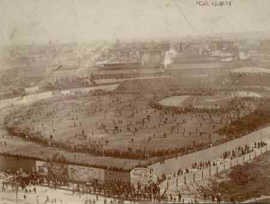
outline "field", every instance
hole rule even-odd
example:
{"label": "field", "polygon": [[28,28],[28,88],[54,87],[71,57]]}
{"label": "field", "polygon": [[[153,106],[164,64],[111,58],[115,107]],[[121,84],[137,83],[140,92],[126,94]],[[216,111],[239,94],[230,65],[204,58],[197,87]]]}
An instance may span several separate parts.
{"label": "field", "polygon": [[[180,154],[184,154],[206,148],[244,135],[268,125],[269,121],[267,116],[261,117],[268,110],[266,106],[261,106],[269,103],[265,98],[269,96],[269,75],[263,76],[257,73],[245,74],[237,84],[235,79],[239,79],[237,69],[226,68],[222,69],[203,68],[201,69],[171,69],[162,74],[155,72],[154,77],[148,76],[153,70],[146,70],[148,79],[132,79],[126,80],[121,74],[123,70],[115,72],[99,72],[99,80],[117,80],[115,83],[119,83],[117,90],[110,92],[89,92],[89,94],[75,94],[69,96],[67,90],[65,95],[55,94],[53,98],[43,100],[27,105],[15,107],[9,112],[2,116],[5,120],[3,128],[7,129],[10,135],[16,135],[10,141],[9,146],[1,149],[10,154],[21,154],[27,156],[35,156],[41,159],[47,159],[57,152],[63,153],[68,161],[83,164],[104,168],[109,167],[128,170],[139,165],[144,165]],[[145,76],[144,70],[137,70],[140,75]],[[264,81],[258,80],[264,77]],[[72,156],[76,154],[76,158]]]}
{"label": "field", "polygon": [[[6,118],[5,122],[6,126],[11,133],[21,137],[35,141],[46,145],[59,147],[63,149],[93,154],[124,158],[141,159],[168,156],[177,153],[183,153],[190,149],[194,150],[207,147],[211,144],[215,144],[227,140],[226,135],[217,133],[219,130],[232,122],[249,114],[255,110],[257,106],[257,102],[253,100],[247,100],[245,97],[240,100],[236,97],[229,96],[229,99],[218,96],[190,96],[191,100],[186,98],[188,106],[190,105],[196,108],[196,104],[208,104],[204,101],[214,100],[214,107],[221,106],[228,103],[234,107],[228,111],[219,112],[193,111],[180,113],[164,108],[158,109],[152,106],[151,103],[175,92],[184,91],[172,80],[166,78],[162,79],[135,80],[122,83],[116,91],[109,93],[104,93],[97,95],[90,94],[85,96],[61,96],[47,100],[43,100],[32,105],[17,109]],[[199,89],[198,92],[203,93],[204,91]],[[174,98],[178,102],[178,97]],[[195,106],[192,102],[196,101]]]}

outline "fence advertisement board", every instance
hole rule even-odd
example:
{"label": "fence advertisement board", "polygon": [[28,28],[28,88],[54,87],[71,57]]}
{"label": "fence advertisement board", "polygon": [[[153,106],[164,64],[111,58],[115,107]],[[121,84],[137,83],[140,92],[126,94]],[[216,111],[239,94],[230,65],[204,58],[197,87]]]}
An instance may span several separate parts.
{"label": "fence advertisement board", "polygon": [[74,181],[83,182],[89,182],[97,180],[101,182],[105,181],[104,180],[104,171],[105,170],[91,167],[89,167],[75,165],[69,165],[68,167],[68,171],[69,179]]}

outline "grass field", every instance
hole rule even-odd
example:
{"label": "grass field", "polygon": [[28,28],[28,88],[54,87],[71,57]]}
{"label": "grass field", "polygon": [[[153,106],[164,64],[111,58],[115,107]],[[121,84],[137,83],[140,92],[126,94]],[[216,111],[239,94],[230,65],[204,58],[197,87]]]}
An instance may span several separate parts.
{"label": "grass field", "polygon": [[[56,152],[64,153],[68,161],[77,161],[98,166],[124,167],[129,170],[138,164],[157,159],[162,159],[168,155],[172,156],[176,153],[185,153],[208,147],[210,143],[216,144],[238,137],[268,124],[267,118],[259,115],[265,113],[263,109],[253,112],[258,103],[246,98],[260,98],[257,91],[261,91],[264,85],[265,93],[269,95],[269,70],[250,68],[238,69],[237,65],[222,66],[207,64],[193,66],[182,64],[176,64],[162,74],[171,77],[164,79],[134,80],[121,82],[118,90],[110,94],[106,94],[82,96],[63,96],[37,102],[30,105],[18,107],[10,112],[5,119],[5,126],[12,134],[21,138],[10,136],[11,139],[7,147],[1,146],[0,150],[4,150],[10,154],[21,153],[27,156],[35,156],[46,159]],[[93,70],[89,66],[90,52],[82,62],[82,69],[78,69],[77,61],[73,52],[76,48],[66,46],[52,49],[45,48],[34,50],[26,47],[28,58],[23,52],[17,56],[11,56],[6,63],[8,70],[0,73],[1,94],[5,91],[11,92],[10,97],[22,94],[23,88],[38,85],[42,88],[47,88],[46,83],[57,80],[56,86],[48,86],[54,90],[93,85],[84,79],[93,73],[97,83],[109,83],[128,78],[146,76],[162,76],[160,72],[154,69],[122,70]],[[159,102],[163,101],[165,106],[193,106],[194,108],[213,109],[227,105],[233,107],[227,112],[192,112],[178,113],[172,110],[164,108],[158,109],[150,105],[152,101]],[[235,88],[241,91],[244,86],[248,94],[236,92]],[[208,89],[215,89],[218,94],[208,93]],[[38,60],[31,57],[32,51]],[[236,97],[231,95],[231,90],[235,92]],[[220,95],[223,89],[230,89]],[[251,120],[256,121],[256,125],[251,124]],[[54,73],[54,70],[59,67],[63,67]],[[96,54],[98,50],[94,49],[92,53]],[[2,94],[4,98],[8,94]],[[251,86],[254,93],[251,92]]]}
{"label": "grass field", "polygon": [[[199,148],[206,147],[210,144],[219,143],[227,138],[217,131],[229,123],[246,115],[253,111],[257,107],[254,103],[249,101],[241,100],[235,102],[234,106],[239,108],[226,112],[217,112],[215,113],[201,112],[178,113],[164,109],[159,110],[150,106],[150,102],[173,90],[177,87],[173,82],[166,79],[161,79],[158,87],[155,83],[157,79],[153,80],[144,80],[132,81],[131,83],[125,82],[121,85],[117,91],[109,94],[70,97],[68,96],[41,101],[29,106],[24,107],[14,111],[6,119],[6,125],[13,134],[48,145],[55,145],[69,150],[116,157],[140,159],[144,158],[166,156],[177,152],[181,152],[188,148],[194,149]],[[202,96],[201,101],[210,100],[211,96]],[[193,100],[197,99],[198,104],[198,96],[192,96]],[[142,90],[140,94],[136,90]],[[130,89],[136,91],[131,93]],[[157,90],[162,90],[158,94]],[[217,103],[222,104],[222,100]],[[152,90],[151,86],[155,86]]]}
{"label": "grass field", "polygon": [[[255,110],[262,99],[269,94],[269,90],[260,86],[251,88],[249,84],[242,84],[246,87],[236,89],[232,86],[214,86],[225,77],[224,71],[219,70],[215,73],[212,69],[199,71],[196,75],[204,75],[213,76],[210,84],[204,80],[194,84],[192,82],[196,73],[192,70],[173,70],[167,74],[171,74],[171,77],[167,77],[151,79],[137,79],[122,82],[116,91],[109,93],[90,94],[86,96],[56,96],[48,100],[43,100],[27,106],[18,107],[8,114],[5,120],[5,124],[10,133],[32,142],[28,152],[28,144],[17,148],[14,142],[11,153],[15,148],[17,153],[22,152],[28,155],[38,155],[44,159],[48,156],[38,153],[38,148],[43,148],[55,149],[51,152],[60,151],[66,151],[65,155],[75,154],[83,159],[82,164],[89,157],[86,163],[91,163],[97,166],[111,166],[109,161],[113,158],[120,160],[131,160],[130,165],[126,165],[127,169],[146,162],[162,160],[168,157],[172,157],[177,153],[184,154],[188,152],[206,148],[211,144],[215,145],[246,134],[267,125],[264,119],[258,121],[255,128],[248,128],[254,126],[246,125],[242,126],[242,122],[246,123],[253,113],[260,117]],[[178,104],[196,108],[213,109],[217,106],[222,107],[226,106],[230,107],[229,111],[202,111],[176,112],[172,109],[162,108],[157,108],[151,105],[153,101],[157,103],[168,98],[167,105]],[[123,167],[123,162],[116,160],[114,167]],[[179,96],[188,96],[179,102]],[[94,161],[97,157],[102,158],[98,163]]]}

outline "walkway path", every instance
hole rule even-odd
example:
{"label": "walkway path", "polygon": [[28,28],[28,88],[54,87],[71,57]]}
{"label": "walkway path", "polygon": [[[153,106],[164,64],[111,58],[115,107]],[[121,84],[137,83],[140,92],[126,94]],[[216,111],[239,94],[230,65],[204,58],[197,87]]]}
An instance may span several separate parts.
{"label": "walkway path", "polygon": [[[170,194],[177,198],[178,192],[181,192],[182,196],[185,200],[194,200],[194,199],[198,193],[197,189],[199,185],[206,182],[210,179],[215,177],[216,175],[237,165],[241,165],[247,162],[252,162],[255,158],[264,153],[270,150],[270,127],[268,127],[263,129],[256,131],[243,137],[214,147],[177,158],[177,162],[175,162],[173,168],[177,166],[182,169],[191,169],[191,164],[195,162],[206,161],[216,162],[216,166],[211,165],[210,167],[201,169],[194,169],[187,173],[177,177],[177,170],[175,174],[171,173],[166,175],[167,179],[160,185],[161,192],[167,192],[167,196]],[[221,159],[223,152],[235,149],[237,146],[251,145],[259,141],[263,141],[267,143],[267,145],[242,156],[232,159]],[[195,161],[195,159],[199,159]]]}
{"label": "walkway path", "polygon": [[[12,105],[16,106],[17,105],[30,104],[38,101],[43,99],[47,99],[55,96],[54,91],[48,91],[44,92],[31,94],[25,96],[12,98],[1,100],[0,101],[0,109],[5,107],[8,106]],[[110,85],[103,85],[92,87],[74,88],[72,89],[62,90],[57,93],[61,94],[65,94],[79,92],[85,92],[85,93],[90,91],[99,90],[113,91],[114,90],[120,85],[118,84],[114,84]]]}
{"label": "walkway path", "polygon": [[[95,195],[91,194],[86,194],[76,193],[74,194],[70,191],[58,189],[54,189],[46,187],[39,186],[35,186],[36,190],[37,188],[37,193],[31,192],[26,193],[21,190],[18,191],[17,198],[16,197],[16,193],[10,189],[5,192],[0,192],[0,200],[1,204],[56,204],[86,204],[86,200],[90,200],[93,201],[94,199],[96,204],[104,204],[105,199],[107,204],[110,204],[111,200],[114,204],[118,204],[118,200],[112,198],[108,198],[101,196],[96,197]],[[123,204],[131,204],[135,202],[125,201],[124,200]],[[31,185],[28,189],[32,189]],[[24,196],[25,194],[26,198],[24,200]]]}
{"label": "walkway path", "polygon": [[267,127],[253,132],[247,135],[227,142],[213,147],[192,153],[185,155],[169,159],[164,162],[160,163],[156,163],[152,165],[149,166],[149,168],[152,168],[155,175],[160,176],[163,174],[167,175],[172,174],[176,172],[181,168],[182,169],[191,168],[193,163],[201,161],[213,161],[219,159],[225,151],[228,151],[234,149],[239,146],[247,145],[251,145],[255,142],[261,141],[270,142],[270,127]]}

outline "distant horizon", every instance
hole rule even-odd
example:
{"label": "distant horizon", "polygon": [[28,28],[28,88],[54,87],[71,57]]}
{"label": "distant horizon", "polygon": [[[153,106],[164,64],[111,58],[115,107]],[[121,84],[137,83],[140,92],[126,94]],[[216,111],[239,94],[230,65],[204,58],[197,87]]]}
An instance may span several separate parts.
{"label": "distant horizon", "polygon": [[[209,40],[217,38],[224,40],[270,40],[270,31],[250,31],[252,32],[224,33],[215,33],[195,35],[189,35],[180,37],[170,38],[154,38],[156,39],[151,38],[129,39],[115,39],[111,40],[107,39],[101,39],[89,41],[69,41],[71,42],[52,41],[36,43],[26,43],[28,42],[17,44],[12,44],[0,45],[0,47],[14,47],[27,46],[50,45],[48,44],[55,45],[67,45],[76,44],[80,45],[81,44],[110,43],[114,43],[118,40],[121,42],[127,43],[138,42],[147,42],[154,41],[158,42],[167,41],[181,41],[198,40],[202,40],[206,39]],[[262,35],[260,36],[253,36],[255,35]],[[243,35],[248,35],[246,36],[241,36]]]}

